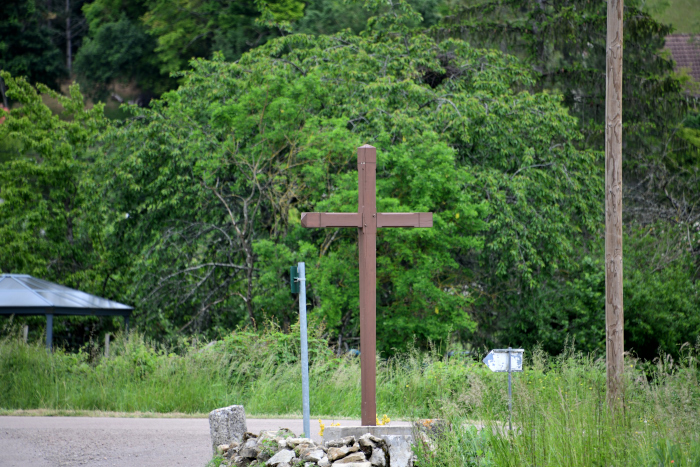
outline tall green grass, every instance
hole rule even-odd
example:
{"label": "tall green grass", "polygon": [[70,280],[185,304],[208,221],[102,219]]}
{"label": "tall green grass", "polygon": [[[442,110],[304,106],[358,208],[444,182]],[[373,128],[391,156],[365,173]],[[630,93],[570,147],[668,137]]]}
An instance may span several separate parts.
{"label": "tall green grass", "polygon": [[[102,356],[103,349],[89,346],[77,353],[68,353],[58,349],[49,355],[41,343],[25,345],[15,333],[0,340],[0,409],[39,409],[201,413],[226,405],[243,403],[248,414],[294,415],[300,413],[301,390],[298,328],[288,335],[273,328],[260,332],[241,331],[230,335],[210,346],[183,345],[176,351],[147,341],[137,333],[117,337],[111,344],[109,357]],[[488,371],[462,360],[444,363],[437,354],[414,351],[394,359],[378,362],[378,410],[393,417],[427,417],[439,410],[446,401],[459,402],[469,374]],[[310,339],[310,379],[312,412],[318,416],[360,417],[360,367],[358,358],[334,355],[327,342],[315,334]]]}
{"label": "tall green grass", "polygon": [[[525,466],[588,466],[599,465],[700,466],[700,371],[697,364],[700,344],[683,346],[679,362],[665,356],[649,363],[626,358],[624,411],[613,415],[608,411],[605,396],[605,362],[569,349],[554,359],[536,350],[528,351],[525,372],[513,374],[513,432],[507,431],[507,375],[491,373],[476,357],[445,359],[440,353],[412,351],[388,360],[378,360],[377,387],[378,416],[386,413],[392,419],[447,418],[453,427],[437,438],[435,452],[419,445],[419,466],[502,465]],[[140,334],[119,335],[111,345],[111,357],[104,357],[96,346],[75,354],[58,350],[49,355],[41,344],[25,345],[15,332],[0,339],[0,409],[40,409],[202,413],[229,404],[243,404],[248,415],[299,415],[301,404],[298,328],[287,335],[274,327],[261,332],[237,331],[208,346],[185,343],[174,349],[147,342]],[[318,330],[310,338],[311,362],[311,405],[314,416],[360,417],[360,370],[357,358],[335,356]]]}
{"label": "tall green grass", "polygon": [[[622,411],[614,413],[609,410],[606,400],[605,361],[568,350],[556,359],[535,351],[525,371],[514,376],[513,391],[513,432],[507,431],[506,391],[500,390],[501,402],[487,405],[477,403],[470,411],[456,405],[444,408],[443,415],[451,421],[453,429],[444,433],[437,441],[439,449],[434,453],[420,445],[420,466],[506,465],[516,466],[700,466],[700,373],[697,359],[700,343],[694,348],[686,344],[682,349],[683,358],[677,363],[667,356],[648,363],[626,358],[625,391]],[[483,421],[484,428],[479,432],[471,421],[476,413]],[[479,382],[471,388],[477,392],[485,389],[478,389]],[[467,396],[478,401],[478,393]]]}

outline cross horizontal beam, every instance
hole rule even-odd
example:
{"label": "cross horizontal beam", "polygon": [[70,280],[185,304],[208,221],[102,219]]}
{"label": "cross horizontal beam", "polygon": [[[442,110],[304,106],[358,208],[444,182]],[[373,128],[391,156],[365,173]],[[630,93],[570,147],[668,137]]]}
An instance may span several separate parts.
{"label": "cross horizontal beam", "polygon": [[397,227],[420,228],[433,226],[433,213],[379,213],[376,208],[376,167],[377,163],[376,148],[369,145],[363,145],[358,150],[358,211],[354,213],[301,213],[301,223],[304,228],[345,227],[358,227],[359,291],[361,370],[361,422],[363,426],[374,426],[376,422],[376,271],[376,246],[377,228],[388,227]]}
{"label": "cross horizontal beam", "polygon": [[433,227],[433,214],[429,212],[427,213],[377,213],[377,227],[407,227],[426,228]]}
{"label": "cross horizontal beam", "polygon": [[[353,227],[362,228],[362,213],[312,213],[304,212],[301,217],[301,223],[303,227],[308,228],[341,227]],[[429,228],[433,226],[433,220],[432,213],[377,213],[377,227],[404,227]]]}
{"label": "cross horizontal beam", "polygon": [[303,227],[308,228],[339,227],[362,227],[362,213],[310,213],[306,212],[301,214],[301,223]]}

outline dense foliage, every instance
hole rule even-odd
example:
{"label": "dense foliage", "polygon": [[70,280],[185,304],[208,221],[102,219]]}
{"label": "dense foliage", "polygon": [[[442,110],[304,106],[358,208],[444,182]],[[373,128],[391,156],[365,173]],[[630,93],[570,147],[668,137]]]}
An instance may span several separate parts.
{"label": "dense foliage", "polygon": [[[451,6],[449,16],[434,29],[434,34],[462,37],[474,45],[499,48],[519,56],[537,72],[537,88],[554,90],[562,94],[566,106],[579,122],[586,147],[603,150],[604,146],[605,81],[606,33],[606,2],[591,2],[587,0],[568,0],[547,4],[517,0],[495,1],[459,2]],[[698,175],[687,172],[688,167],[677,164],[677,157],[685,157],[688,152],[669,144],[695,99],[684,91],[685,78],[672,72],[674,63],[668,54],[659,53],[673,27],[658,22],[642,8],[644,2],[632,1],[625,2],[623,95],[624,109],[623,123],[626,191],[626,217],[647,224],[660,220],[682,220],[691,224],[698,221]]]}
{"label": "dense foliage", "polygon": [[[52,40],[52,32],[42,19],[44,11],[32,0],[10,0],[3,3],[1,12],[3,17],[0,21],[0,69],[16,75],[23,75],[32,82],[40,82],[55,87],[59,78],[65,75],[65,67],[60,50]],[[5,105],[7,104],[4,88],[0,89]]]}
{"label": "dense foliage", "polygon": [[35,89],[21,78],[16,79],[3,72],[10,98],[22,104],[0,125],[0,140],[6,150],[3,155],[5,160],[0,173],[0,182],[2,202],[0,206],[0,255],[3,271],[20,271],[70,285],[85,284],[90,274],[94,273],[93,242],[84,206],[89,194],[80,187],[91,161],[87,154],[88,147],[99,132],[105,130],[106,122],[101,105],[87,111],[77,87],[72,88],[71,96],[63,96],[39,84],[39,90],[57,99],[64,109],[63,118],[51,112]]}
{"label": "dense foliage", "polygon": [[[431,230],[387,230],[378,239],[379,339],[385,351],[405,346],[404,336],[416,334],[420,341],[444,339],[453,331],[468,337],[474,329],[471,307],[488,294],[489,281],[509,275],[519,287],[529,288],[567,262],[575,243],[568,231],[573,226],[581,230],[595,228],[595,154],[574,149],[575,122],[568,117],[555,96],[516,91],[532,78],[514,59],[496,52],[476,51],[459,40],[439,42],[397,26],[391,35],[380,30],[361,37],[345,33],[333,37],[293,35],[274,40],[232,63],[196,60],[177,91],[166,94],[151,110],[138,110],[139,119],[120,125],[104,137],[106,157],[98,163],[104,198],[110,198],[108,213],[128,257],[139,258],[132,266],[138,275],[131,292],[154,325],[183,327],[195,322],[230,326],[244,317],[252,324],[264,317],[274,317],[287,324],[295,313],[293,297],[286,292],[286,264],[307,260],[314,315],[324,318],[339,339],[357,336],[357,235],[349,230],[305,231],[299,226],[299,211],[355,211],[357,195],[355,148],[369,141],[379,148],[378,208],[385,211],[433,211],[436,227]],[[444,73],[446,66],[459,71],[435,84],[433,76]],[[552,183],[562,177],[567,183]]]}
{"label": "dense foliage", "polygon": [[[150,336],[174,342],[183,331],[217,339],[239,325],[253,325],[272,319],[288,330],[296,321],[296,297],[288,292],[288,267],[298,261],[307,262],[310,314],[340,351],[358,345],[357,233],[352,229],[302,229],[298,220],[303,211],[356,211],[357,203],[356,147],[367,143],[378,147],[378,208],[382,211],[432,211],[435,221],[433,229],[380,229],[378,240],[378,343],[385,356],[406,348],[413,337],[422,348],[436,341],[466,346],[539,344],[555,354],[571,339],[584,351],[604,349],[601,139],[604,25],[604,4],[574,1],[541,7],[532,2],[393,2],[369,1],[370,11],[332,1],[228,2],[220,13],[212,2],[181,2],[181,8],[168,8],[168,2],[98,0],[83,6],[89,32],[76,58],[76,68],[92,91],[106,92],[116,80],[132,80],[163,95],[148,108],[129,107],[130,119],[106,121],[100,105],[88,110],[76,86],[67,98],[38,87],[62,105],[65,114],[54,116],[25,80],[3,73],[14,108],[0,125],[0,265],[2,272],[28,273],[136,306],[136,325]],[[625,252],[626,347],[649,359],[660,349],[677,355],[678,345],[700,334],[697,256],[700,239],[697,204],[698,120],[680,77],[671,73],[671,62],[657,53],[666,29],[632,3],[628,5],[625,138],[630,162],[626,180],[634,181]],[[64,341],[85,323],[57,320],[57,336]],[[121,324],[94,320],[93,332],[106,332]],[[471,45],[464,41],[506,49],[515,55]],[[185,69],[166,78],[161,73]]]}

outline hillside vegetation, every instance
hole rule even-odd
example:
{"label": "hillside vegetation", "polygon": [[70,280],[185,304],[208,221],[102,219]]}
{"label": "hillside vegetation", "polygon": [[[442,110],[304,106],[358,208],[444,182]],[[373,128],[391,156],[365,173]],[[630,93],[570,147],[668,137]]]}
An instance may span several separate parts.
{"label": "hillside vegetation", "polygon": [[696,0],[650,0],[646,2],[646,7],[658,21],[668,24],[671,24],[674,28],[674,32],[679,33],[695,34],[700,33],[700,6]]}
{"label": "hillside vegetation", "polygon": [[[90,65],[66,96],[33,82],[40,76],[10,60],[0,65],[11,109],[0,126],[0,263],[2,273],[25,273],[135,306],[132,323],[149,338],[170,346],[186,337],[220,339],[238,327],[276,321],[286,333],[297,322],[297,298],[289,292],[288,268],[300,260],[307,263],[309,315],[326,328],[326,338],[346,351],[359,345],[357,232],[353,229],[302,229],[300,213],[320,211],[351,212],[357,209],[356,147],[370,143],[378,148],[377,206],[383,212],[433,212],[434,226],[429,229],[380,229],[378,237],[377,334],[380,352],[385,358],[407,350],[409,341],[426,350],[431,342],[465,349],[513,345],[559,354],[568,340],[587,353],[604,349],[603,148],[605,2],[570,0],[545,5],[532,1],[367,1],[362,5],[325,1],[230,2],[212,19],[212,1],[187,6],[197,15],[168,7],[169,2],[131,0],[117,5],[99,0],[83,6],[88,33],[75,58],[75,68]],[[629,1],[625,11],[624,137],[625,157],[625,346],[647,361],[662,352],[678,357],[683,342],[693,342],[700,333],[700,294],[697,286],[700,246],[700,155],[697,101],[684,91],[685,78],[673,73],[673,63],[659,52],[670,27],[654,20],[639,2]],[[121,79],[151,87],[153,101],[124,107],[125,120],[106,119],[103,105],[86,106],[83,90],[95,97]],[[74,350],[108,332],[124,331],[120,320],[90,318],[57,318],[54,336],[59,346]],[[16,0],[3,27],[20,28],[39,20],[28,2]],[[34,339],[42,332],[44,317],[19,318],[30,326]],[[130,57],[105,52],[105,47],[120,47],[129,41]],[[43,103],[46,94],[63,109],[59,116]]]}

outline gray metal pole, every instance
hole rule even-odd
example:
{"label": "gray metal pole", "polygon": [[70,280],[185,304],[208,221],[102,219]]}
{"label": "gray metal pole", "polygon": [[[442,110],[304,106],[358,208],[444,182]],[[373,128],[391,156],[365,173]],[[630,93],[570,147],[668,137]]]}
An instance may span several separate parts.
{"label": "gray metal pole", "polygon": [[51,351],[52,350],[53,328],[53,314],[46,314],[46,321],[47,319],[46,328],[46,343],[47,351]]}
{"label": "gray metal pole", "polygon": [[298,262],[298,280],[300,283],[299,301],[300,323],[301,345],[302,381],[302,395],[303,425],[304,435],[309,438],[311,437],[310,426],[309,380],[308,363],[307,323],[306,314],[306,298],[305,275],[305,262]]}
{"label": "gray metal pole", "polygon": [[125,331],[128,336],[129,330],[129,317],[127,316],[124,317],[125,327]]}
{"label": "gray metal pole", "polygon": [[110,339],[110,335],[111,334],[107,333],[105,335],[105,357],[109,357]]}
{"label": "gray metal pole", "polygon": [[509,409],[509,431],[512,432],[512,397],[511,364],[511,346],[508,349],[508,359],[507,363],[508,379],[508,393],[509,401],[508,405]]}
{"label": "gray metal pole", "polygon": [[24,325],[23,328],[23,340],[24,344],[27,344],[28,342],[28,325]]}

